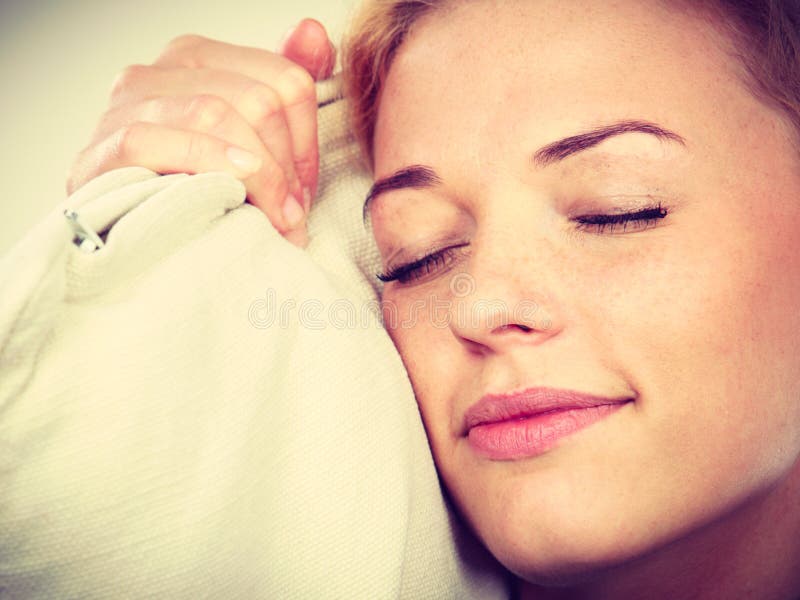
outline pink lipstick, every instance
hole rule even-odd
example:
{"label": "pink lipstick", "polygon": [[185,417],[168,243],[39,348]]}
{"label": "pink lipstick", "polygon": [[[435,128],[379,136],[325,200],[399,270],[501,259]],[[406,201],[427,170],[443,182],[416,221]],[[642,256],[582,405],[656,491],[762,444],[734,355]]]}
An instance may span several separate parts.
{"label": "pink lipstick", "polygon": [[581,430],[609,416],[626,404],[632,401],[631,397],[615,398],[603,397],[567,390],[548,388],[532,388],[518,392],[507,394],[487,394],[467,411],[464,422],[464,433],[473,449],[485,457],[495,460],[513,460],[537,456],[556,446],[560,440]]}

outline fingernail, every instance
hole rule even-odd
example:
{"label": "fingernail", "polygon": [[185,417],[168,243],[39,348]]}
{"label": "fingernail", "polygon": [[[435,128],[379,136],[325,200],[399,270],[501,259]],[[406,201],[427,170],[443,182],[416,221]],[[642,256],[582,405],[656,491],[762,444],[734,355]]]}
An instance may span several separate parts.
{"label": "fingernail", "polygon": [[287,196],[282,209],[283,214],[286,224],[289,229],[294,229],[305,219],[305,212],[301,204],[292,194]]}
{"label": "fingernail", "polygon": [[226,155],[231,164],[246,174],[252,174],[259,170],[261,166],[261,159],[257,156],[249,152],[237,147],[229,147],[226,151]]}
{"label": "fingernail", "polygon": [[304,249],[308,247],[309,241],[307,231],[305,227],[301,227],[288,231],[285,235],[286,239],[296,246]]}

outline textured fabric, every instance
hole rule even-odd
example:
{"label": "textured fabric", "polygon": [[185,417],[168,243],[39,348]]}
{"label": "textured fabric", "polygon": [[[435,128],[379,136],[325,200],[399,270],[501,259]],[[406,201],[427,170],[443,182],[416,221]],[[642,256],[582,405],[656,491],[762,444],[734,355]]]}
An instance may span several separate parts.
{"label": "textured fabric", "polygon": [[[0,265],[0,598],[303,598],[503,598],[506,594],[501,570],[457,522],[443,500],[408,378],[378,316],[374,272],[377,254],[361,219],[361,203],[369,179],[357,168],[355,147],[343,125],[343,102],[336,100],[335,82],[320,87],[322,171],[321,193],[309,219],[310,245],[306,253],[286,243],[259,211],[244,202],[243,185],[224,174],[158,176],[137,167],[107,174],[86,185],[19,243]],[[63,209],[75,208],[86,225],[105,234],[106,246],[89,255],[76,248]]]}

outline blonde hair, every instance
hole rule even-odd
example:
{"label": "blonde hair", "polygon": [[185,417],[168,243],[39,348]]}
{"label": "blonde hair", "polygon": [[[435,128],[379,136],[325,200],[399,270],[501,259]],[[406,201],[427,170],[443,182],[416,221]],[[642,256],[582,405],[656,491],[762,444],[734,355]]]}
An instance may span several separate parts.
{"label": "blonde hair", "polygon": [[351,32],[344,42],[342,55],[345,96],[351,101],[351,124],[353,132],[361,147],[365,157],[372,168],[373,141],[379,96],[394,57],[415,23],[427,14],[442,7],[446,0],[368,0],[351,27]]}
{"label": "blonde hair", "polygon": [[[786,115],[800,136],[800,0],[663,0],[665,5],[697,8],[723,29],[731,39],[748,76],[747,84],[757,97]],[[351,126],[369,165],[373,166],[373,141],[380,93],[396,53],[415,25],[422,17],[451,5],[455,0],[367,0],[345,39],[343,57],[345,95],[351,100]]]}

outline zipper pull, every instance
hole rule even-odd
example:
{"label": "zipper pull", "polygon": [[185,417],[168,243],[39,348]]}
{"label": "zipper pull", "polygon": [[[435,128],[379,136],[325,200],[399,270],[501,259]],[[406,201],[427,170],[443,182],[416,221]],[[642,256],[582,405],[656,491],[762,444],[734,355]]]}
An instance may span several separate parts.
{"label": "zipper pull", "polygon": [[64,215],[71,227],[75,235],[73,241],[79,248],[82,252],[91,253],[100,248],[104,247],[104,243],[97,233],[83,223],[82,219],[76,211],[68,209],[64,211]]}

